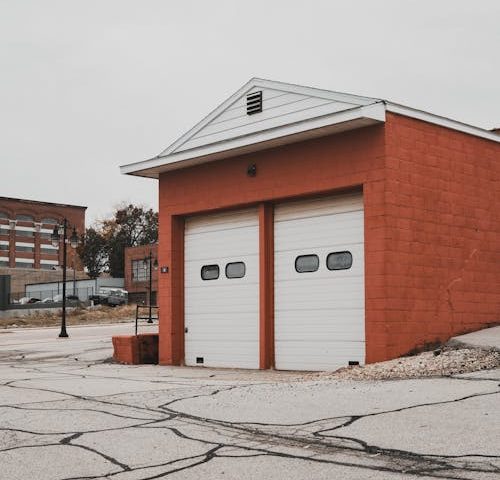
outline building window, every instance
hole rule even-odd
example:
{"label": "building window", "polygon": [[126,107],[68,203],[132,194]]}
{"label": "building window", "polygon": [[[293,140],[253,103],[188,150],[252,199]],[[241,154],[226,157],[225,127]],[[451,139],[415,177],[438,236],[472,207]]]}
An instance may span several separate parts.
{"label": "building window", "polygon": [[201,269],[201,276],[202,280],[214,280],[219,278],[219,266],[217,265],[204,265]]}
{"label": "building window", "polygon": [[233,262],[227,264],[225,270],[226,277],[229,279],[240,278],[244,277],[246,272],[246,267],[244,262]]}
{"label": "building window", "polygon": [[44,248],[43,245],[40,249],[41,254],[53,255],[57,255],[58,253],[58,249],[50,248]]}
{"label": "building window", "polygon": [[351,252],[345,251],[341,252],[336,252],[330,253],[327,257],[327,262],[326,262],[328,270],[339,270],[348,269],[352,267],[353,258]]}
{"label": "building window", "polygon": [[5,212],[1,211],[0,212],[0,219],[8,219],[9,217]]}
{"label": "building window", "polygon": [[132,260],[132,282],[138,282],[147,281],[149,278],[149,262],[144,262],[143,258],[138,260]]}
{"label": "building window", "polygon": [[15,267],[18,268],[33,268],[34,266],[34,264],[33,263],[23,262],[16,261],[15,263]]}
{"label": "building window", "polygon": [[0,259],[0,267],[9,267],[9,260]]}
{"label": "building window", "polygon": [[9,235],[10,230],[9,227],[0,225],[0,235]]}
{"label": "building window", "polygon": [[34,220],[34,218],[33,217],[29,215],[19,214],[20,215],[16,215],[16,220],[26,222],[33,222]]}
{"label": "building window", "polygon": [[40,264],[40,269],[47,270],[54,270],[58,267],[57,266],[50,264],[42,264],[44,263]]}
{"label": "building window", "polygon": [[34,246],[16,245],[15,250],[17,252],[30,252],[30,253],[34,252]]}
{"label": "building window", "polygon": [[9,250],[9,244],[0,244],[0,250],[7,251]]}
{"label": "building window", "polygon": [[43,218],[41,222],[43,224],[53,225],[57,225],[58,223],[58,221],[56,219],[52,218]]}
{"label": "building window", "polygon": [[35,231],[31,230],[21,230],[17,228],[16,229],[16,236],[23,237],[34,237],[35,235]]}
{"label": "building window", "polygon": [[299,273],[314,272],[318,270],[319,266],[319,256],[312,254],[310,255],[306,255],[298,256],[295,260],[295,270]]}

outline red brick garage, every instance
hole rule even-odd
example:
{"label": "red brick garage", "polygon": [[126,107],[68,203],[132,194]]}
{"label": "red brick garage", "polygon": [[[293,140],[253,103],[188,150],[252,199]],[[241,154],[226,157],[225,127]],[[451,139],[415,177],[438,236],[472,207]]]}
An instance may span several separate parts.
{"label": "red brick garage", "polygon": [[[275,283],[275,210],[281,205],[303,199],[331,198],[360,194],[363,203],[364,235],[363,361],[373,362],[392,358],[459,333],[471,331],[500,321],[500,221],[497,207],[500,185],[500,137],[495,133],[377,99],[372,99],[263,80],[253,79],[157,158],[122,167],[122,173],[159,178],[160,212],[159,262],[163,272],[159,277],[160,334],[159,363],[176,365],[185,363],[186,329],[185,226],[194,218],[200,219],[255,208],[258,225],[258,306],[254,321],[257,334],[257,366],[268,369],[276,365],[275,316],[275,296],[281,287]],[[302,337],[308,338],[308,318],[304,318]],[[221,302],[231,300],[231,294],[225,294],[221,284]],[[235,322],[241,312],[233,311]],[[225,330],[215,336],[224,337]]]}

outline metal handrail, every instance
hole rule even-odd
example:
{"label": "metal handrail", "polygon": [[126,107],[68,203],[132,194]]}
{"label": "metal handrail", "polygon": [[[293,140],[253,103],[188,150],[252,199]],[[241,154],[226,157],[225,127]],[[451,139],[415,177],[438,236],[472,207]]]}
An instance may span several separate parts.
{"label": "metal handrail", "polygon": [[[138,331],[138,320],[148,320],[148,323],[153,323],[153,320],[158,320],[159,318],[159,308],[158,306],[146,305],[136,305],[136,309],[135,330],[135,334],[137,337]],[[142,309],[147,308],[148,310],[148,315],[146,316],[141,316],[139,315],[139,311],[142,307]],[[152,310],[155,309],[156,311],[156,315],[154,318],[152,315]]]}

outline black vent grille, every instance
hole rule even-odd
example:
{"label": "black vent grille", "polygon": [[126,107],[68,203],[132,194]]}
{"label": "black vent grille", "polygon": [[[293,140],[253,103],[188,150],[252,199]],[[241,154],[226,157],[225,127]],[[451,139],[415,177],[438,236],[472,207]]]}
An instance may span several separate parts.
{"label": "black vent grille", "polygon": [[247,95],[247,115],[251,115],[257,113],[262,112],[262,91],[256,91],[258,92],[254,92]]}

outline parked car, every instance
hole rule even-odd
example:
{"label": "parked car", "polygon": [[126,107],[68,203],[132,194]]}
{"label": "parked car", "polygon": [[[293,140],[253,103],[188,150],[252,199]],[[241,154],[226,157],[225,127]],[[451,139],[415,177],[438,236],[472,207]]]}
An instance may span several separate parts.
{"label": "parked car", "polygon": [[[54,296],[53,297],[53,302],[62,302],[63,298],[62,294],[58,294]],[[66,300],[77,301],[79,300],[79,297],[75,295],[66,295]]]}
{"label": "parked car", "polygon": [[89,296],[89,300],[93,301],[97,305],[101,304],[106,305],[113,307],[122,305],[126,305],[128,302],[128,292],[124,289],[112,287],[101,287],[96,295]]}
{"label": "parked car", "polygon": [[30,304],[39,302],[42,301],[38,298],[32,297],[22,297],[16,302],[14,303],[18,303],[22,305]]}

